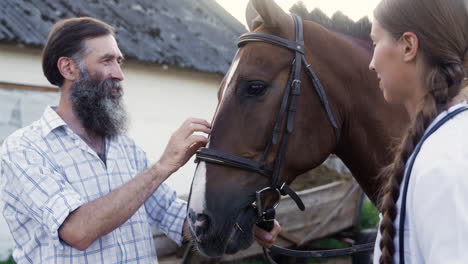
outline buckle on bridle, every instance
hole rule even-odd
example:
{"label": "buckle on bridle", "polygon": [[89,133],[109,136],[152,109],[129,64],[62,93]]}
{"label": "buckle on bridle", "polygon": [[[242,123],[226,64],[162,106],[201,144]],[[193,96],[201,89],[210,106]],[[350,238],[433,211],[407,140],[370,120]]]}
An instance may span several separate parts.
{"label": "buckle on bridle", "polygon": [[285,185],[286,187],[286,182],[283,182],[279,188],[278,189],[281,195],[283,196],[287,195],[287,194],[284,189]]}
{"label": "buckle on bridle", "polygon": [[[264,218],[265,214],[266,213],[268,209],[276,209],[280,202],[281,194],[279,190],[270,186],[271,187],[266,187],[260,190],[256,191],[256,199],[253,206],[257,209],[257,214],[260,219]],[[262,198],[262,194],[268,191],[275,191],[278,196],[278,198],[275,204],[271,207],[267,209],[264,208],[264,204]]]}
{"label": "buckle on bridle", "polygon": [[295,96],[299,96],[301,93],[301,81],[299,79],[295,79],[294,81],[293,79],[291,86],[292,84],[292,92],[291,94]]}

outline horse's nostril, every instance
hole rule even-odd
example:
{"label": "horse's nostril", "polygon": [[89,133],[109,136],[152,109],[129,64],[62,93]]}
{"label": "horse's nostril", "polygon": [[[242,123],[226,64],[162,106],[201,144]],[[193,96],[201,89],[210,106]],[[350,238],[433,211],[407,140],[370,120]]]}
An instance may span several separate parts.
{"label": "horse's nostril", "polygon": [[209,228],[210,222],[209,216],[205,214],[197,214],[195,225],[197,229],[205,231]]}
{"label": "horse's nostril", "polygon": [[204,214],[198,214],[197,217],[197,221],[199,221],[203,222],[208,221],[208,216]]}

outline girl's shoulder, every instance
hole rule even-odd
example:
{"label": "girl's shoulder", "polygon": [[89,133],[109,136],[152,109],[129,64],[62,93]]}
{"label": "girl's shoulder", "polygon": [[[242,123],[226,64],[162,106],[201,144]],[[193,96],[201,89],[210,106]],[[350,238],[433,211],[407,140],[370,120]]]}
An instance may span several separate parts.
{"label": "girl's shoulder", "polygon": [[439,169],[438,167],[444,168],[448,166],[456,167],[461,166],[465,167],[468,163],[468,110],[459,114],[447,122],[429,137],[423,144],[419,153],[416,158],[412,173],[416,175],[420,172],[427,171],[431,169]]}

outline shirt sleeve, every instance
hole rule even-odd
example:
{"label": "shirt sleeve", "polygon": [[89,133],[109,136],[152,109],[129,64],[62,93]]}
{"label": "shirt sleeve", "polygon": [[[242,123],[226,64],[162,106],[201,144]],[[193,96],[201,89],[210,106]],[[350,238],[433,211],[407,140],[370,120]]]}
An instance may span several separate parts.
{"label": "shirt sleeve", "polygon": [[415,174],[414,204],[415,226],[417,241],[426,264],[447,263],[465,263],[468,258],[468,212],[468,164],[460,160],[458,161],[447,157],[430,164],[425,164],[425,168]]}
{"label": "shirt sleeve", "polygon": [[[177,243],[180,247],[183,239],[183,227],[186,216],[187,207],[187,203],[177,197],[177,193],[166,184],[163,182],[144,204],[150,225],[155,227],[167,235],[171,239]],[[151,164],[145,152],[139,148],[137,148],[136,155],[136,162],[139,172],[146,170]]]}
{"label": "shirt sleeve", "polygon": [[[1,154],[0,164],[2,178],[2,190],[7,197],[8,205],[26,215],[39,224],[49,236],[52,242],[62,247],[58,234],[58,229],[70,213],[83,204],[81,197],[65,180],[63,176],[53,169],[51,165],[44,156],[31,149],[18,149]],[[16,223],[21,226],[23,223]]]}
{"label": "shirt sleeve", "polygon": [[180,246],[182,242],[183,238],[182,234],[184,222],[186,217],[187,206],[186,202],[178,198],[176,192],[167,185],[162,183],[155,192],[145,203],[145,208],[151,224],[163,232]]}

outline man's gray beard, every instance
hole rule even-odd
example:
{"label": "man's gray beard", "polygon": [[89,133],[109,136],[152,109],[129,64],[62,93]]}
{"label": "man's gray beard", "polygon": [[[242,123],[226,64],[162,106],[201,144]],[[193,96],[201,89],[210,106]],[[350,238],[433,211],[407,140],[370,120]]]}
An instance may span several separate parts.
{"label": "man's gray beard", "polygon": [[[102,136],[114,136],[124,134],[127,129],[127,114],[124,106],[122,100],[123,91],[119,81],[112,79],[103,80],[97,76],[90,76],[86,68],[80,71],[80,78],[72,84],[70,91],[70,96],[73,110],[77,117],[82,123],[83,127],[87,130]],[[117,91],[112,91],[114,89]]]}

